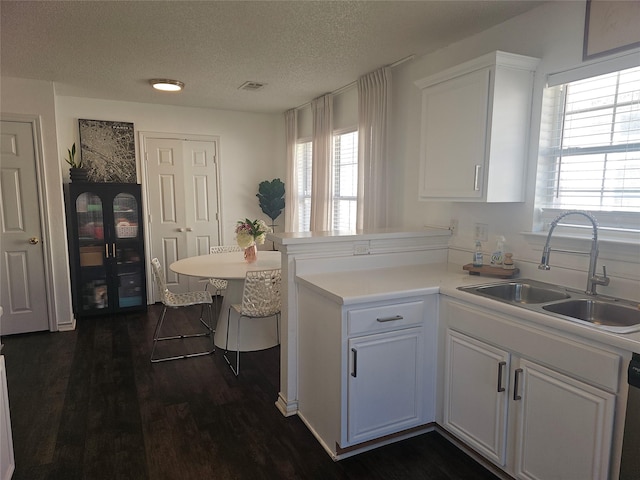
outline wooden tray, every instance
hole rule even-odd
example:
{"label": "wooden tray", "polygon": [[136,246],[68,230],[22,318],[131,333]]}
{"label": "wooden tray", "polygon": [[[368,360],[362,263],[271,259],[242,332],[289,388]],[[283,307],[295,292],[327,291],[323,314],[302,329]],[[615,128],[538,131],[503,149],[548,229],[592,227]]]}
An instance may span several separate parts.
{"label": "wooden tray", "polygon": [[512,278],[519,273],[519,268],[509,269],[504,269],[500,267],[488,266],[475,267],[470,263],[463,266],[463,270],[468,271],[470,275],[484,275],[495,276],[501,278]]}

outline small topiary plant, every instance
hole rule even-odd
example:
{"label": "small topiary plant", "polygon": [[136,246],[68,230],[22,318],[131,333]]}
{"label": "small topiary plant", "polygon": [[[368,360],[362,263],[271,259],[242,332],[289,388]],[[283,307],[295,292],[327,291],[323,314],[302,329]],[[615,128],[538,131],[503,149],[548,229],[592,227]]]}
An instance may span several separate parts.
{"label": "small topiary plant", "polygon": [[276,218],[280,215],[285,207],[285,201],[284,197],[285,193],[285,184],[278,178],[271,181],[264,181],[259,184],[258,192],[256,195],[259,200],[259,204],[263,213],[264,213],[274,222]]}

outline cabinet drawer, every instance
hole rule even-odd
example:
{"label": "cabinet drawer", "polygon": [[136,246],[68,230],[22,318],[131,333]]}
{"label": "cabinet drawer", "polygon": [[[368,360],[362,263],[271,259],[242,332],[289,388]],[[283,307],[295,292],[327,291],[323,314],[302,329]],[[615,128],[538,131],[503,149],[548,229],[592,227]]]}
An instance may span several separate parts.
{"label": "cabinet drawer", "polygon": [[424,315],[424,301],[415,301],[402,303],[384,305],[368,308],[358,309],[349,311],[347,318],[348,323],[347,328],[347,333],[349,336],[363,333],[369,333],[379,331],[383,331],[410,326],[418,325],[422,323]]}

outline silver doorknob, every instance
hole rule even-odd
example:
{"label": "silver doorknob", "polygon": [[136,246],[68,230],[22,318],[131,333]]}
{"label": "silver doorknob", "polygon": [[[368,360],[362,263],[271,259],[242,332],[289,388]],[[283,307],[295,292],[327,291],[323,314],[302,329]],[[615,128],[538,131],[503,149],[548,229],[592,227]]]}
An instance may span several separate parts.
{"label": "silver doorknob", "polygon": [[32,237],[28,240],[30,244],[35,245],[39,243],[39,239],[36,237]]}

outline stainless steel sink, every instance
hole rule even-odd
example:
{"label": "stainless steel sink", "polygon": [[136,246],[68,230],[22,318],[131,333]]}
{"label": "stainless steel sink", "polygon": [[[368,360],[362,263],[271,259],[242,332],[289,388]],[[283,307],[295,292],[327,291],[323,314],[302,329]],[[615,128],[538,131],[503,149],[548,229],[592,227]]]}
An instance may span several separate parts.
{"label": "stainless steel sink", "polygon": [[594,324],[613,327],[632,327],[640,324],[640,309],[637,305],[635,308],[631,305],[592,299],[578,299],[544,305],[542,308],[547,311],[589,322]]}
{"label": "stainless steel sink", "polygon": [[477,293],[505,301],[526,304],[538,304],[570,298],[570,295],[564,291],[541,286],[530,282],[525,283],[521,282],[510,283],[486,286],[476,287]]}
{"label": "stainless steel sink", "polygon": [[588,295],[584,292],[534,280],[520,279],[516,281],[461,287],[457,289],[476,295],[488,298],[531,311],[547,314],[562,320],[594,325],[601,329],[619,333],[631,333],[640,331],[640,303],[633,301],[598,295],[596,296]]}

